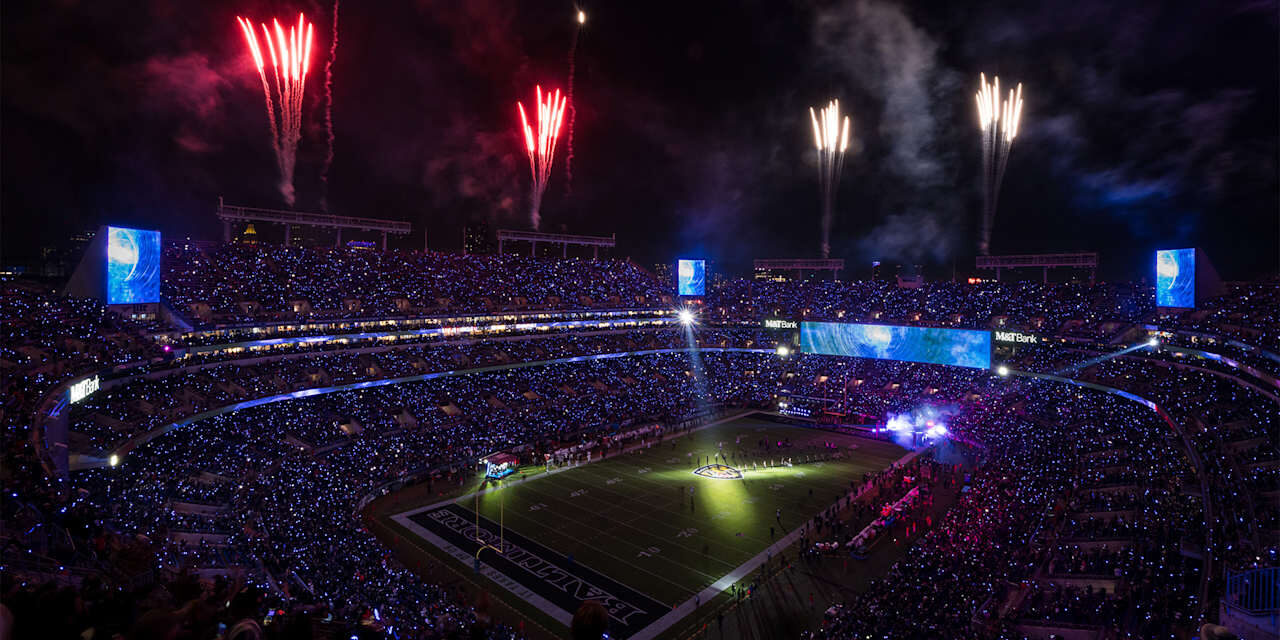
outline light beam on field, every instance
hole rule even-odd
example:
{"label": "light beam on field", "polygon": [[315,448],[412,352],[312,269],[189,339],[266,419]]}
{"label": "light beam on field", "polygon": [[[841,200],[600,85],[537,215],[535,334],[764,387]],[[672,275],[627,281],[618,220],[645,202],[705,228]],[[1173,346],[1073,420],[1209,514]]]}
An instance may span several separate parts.
{"label": "light beam on field", "polygon": [[694,311],[688,308],[681,308],[676,311],[676,315],[685,338],[689,359],[694,395],[694,401],[699,410],[705,409],[709,402],[709,395],[706,388],[705,371],[700,346],[695,334],[698,322]]}
{"label": "light beam on field", "polygon": [[1016,90],[1010,90],[1007,100],[1001,101],[998,77],[993,77],[992,83],[986,83],[985,74],[980,74],[980,88],[975,98],[977,104],[982,147],[983,205],[979,254],[989,255],[991,234],[998,203],[999,192],[1007,166],[1012,144],[1018,133],[1021,122],[1022,104],[1022,84],[1018,84]]}
{"label": "light beam on field", "polygon": [[551,174],[551,169],[567,102],[567,96],[562,96],[558,90],[544,94],[538,85],[536,89],[535,117],[532,126],[522,103],[517,102],[526,149],[530,164],[532,180],[530,217],[532,228],[538,230],[540,223],[540,209],[543,196]]}
{"label": "light beam on field", "polygon": [[304,91],[310,64],[314,25],[305,21],[304,15],[300,13],[296,25],[291,25],[286,33],[278,20],[273,20],[273,30],[261,23],[262,39],[266,42],[271,64],[271,73],[266,70],[266,62],[256,30],[249,18],[237,17],[239,23],[262,83],[271,134],[271,142],[280,173],[279,190],[287,205],[293,206],[296,200],[294,182],[297,146],[300,139]]}
{"label": "light beam on field", "polygon": [[810,112],[816,150],[818,154],[819,181],[822,212],[821,225],[821,258],[830,258],[830,235],[835,197],[849,140],[850,121],[847,116],[841,119],[838,100],[831,100],[827,106],[818,111],[810,107]]}

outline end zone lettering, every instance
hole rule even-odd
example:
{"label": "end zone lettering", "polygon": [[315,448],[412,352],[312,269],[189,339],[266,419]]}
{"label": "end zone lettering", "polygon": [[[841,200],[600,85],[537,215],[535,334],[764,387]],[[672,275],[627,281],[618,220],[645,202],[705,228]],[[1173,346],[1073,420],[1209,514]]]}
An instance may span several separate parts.
{"label": "end zone lettering", "polygon": [[567,612],[573,612],[584,599],[598,600],[627,637],[659,618],[667,608],[650,597],[630,589],[582,565],[578,565],[511,530],[502,536],[495,530],[499,525],[485,518],[477,518],[456,504],[450,505],[413,516],[411,520],[461,548],[468,557],[481,545],[502,549],[500,554],[486,556],[484,561],[515,582],[529,589]]}

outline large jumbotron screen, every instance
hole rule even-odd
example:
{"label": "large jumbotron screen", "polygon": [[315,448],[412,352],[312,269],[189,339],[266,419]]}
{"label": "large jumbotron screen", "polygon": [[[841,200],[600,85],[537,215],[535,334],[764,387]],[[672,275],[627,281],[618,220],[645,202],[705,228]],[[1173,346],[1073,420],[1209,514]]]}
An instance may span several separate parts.
{"label": "large jumbotron screen", "polygon": [[988,369],[991,362],[991,333],[987,331],[863,324],[816,322],[802,322],[801,327],[801,351],[807,353],[917,362]]}
{"label": "large jumbotron screen", "polygon": [[160,269],[161,245],[160,232],[107,226],[107,304],[138,304],[159,302],[160,294]]}
{"label": "large jumbotron screen", "polygon": [[1158,307],[1187,308],[1195,308],[1195,280],[1196,276],[1195,259],[1195,248],[1189,249],[1163,250],[1156,251],[1156,295]]}
{"label": "large jumbotron screen", "polygon": [[705,295],[705,260],[690,260],[680,259],[678,263],[678,294],[682,296],[700,296]]}

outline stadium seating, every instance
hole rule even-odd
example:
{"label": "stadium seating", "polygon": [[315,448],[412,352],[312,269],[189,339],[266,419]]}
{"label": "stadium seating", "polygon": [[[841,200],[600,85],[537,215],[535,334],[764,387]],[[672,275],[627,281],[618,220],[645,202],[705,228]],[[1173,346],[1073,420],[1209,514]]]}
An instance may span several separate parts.
{"label": "stadium seating", "polygon": [[[524,446],[531,457],[645,420],[677,424],[723,407],[774,411],[781,395],[816,413],[825,398],[849,388],[848,410],[876,417],[911,411],[923,402],[951,408],[951,445],[980,463],[954,506],[912,543],[902,560],[832,615],[810,637],[1013,637],[1082,634],[1100,637],[1161,637],[1215,617],[1226,575],[1280,565],[1280,405],[1277,386],[1280,289],[1273,283],[1240,284],[1196,311],[1162,317],[1148,287],[1121,284],[929,283],[911,290],[886,283],[724,281],[708,295],[695,335],[704,351],[696,361],[680,328],[620,329],[378,346],[303,346],[265,358],[233,352],[174,360],[160,347],[171,328],[122,320],[92,301],[61,297],[34,282],[10,280],[0,290],[0,416],[4,429],[4,601],[11,610],[43,616],[44,626],[14,629],[25,634],[126,633],[143,618],[193,602],[194,636],[275,610],[283,621],[336,634],[361,629],[419,637],[522,637],[521,629],[492,622],[482,606],[392,557],[361,516],[361,505],[405,479],[455,485],[484,453]],[[671,289],[628,262],[221,245],[202,249],[167,248],[164,297],[174,309],[204,323],[258,323],[297,318],[387,318],[517,309],[666,309]],[[771,352],[778,334],[758,329],[764,316],[1024,330],[1065,340],[1020,348],[1006,364],[1020,373],[1055,374],[1129,393],[1158,407],[1064,382],[939,366]],[[131,376],[66,409],[73,452],[99,458],[137,443],[119,465],[78,470],[66,480],[50,474],[32,426],[37,411],[61,383],[92,371]],[[829,513],[805,539],[807,562],[827,562],[821,550],[847,548],[859,532]],[[313,389],[496,366],[509,368],[344,390],[227,411],[235,403]],[[945,466],[925,456],[912,466],[861,479],[879,500],[903,499],[902,478]],[[1085,362],[1146,334],[1155,325],[1165,348]],[[161,428],[207,412],[207,416],[141,444]],[[850,502],[854,520],[875,521],[866,504]],[[609,359],[555,360],[636,351],[652,353]],[[1210,352],[1215,358],[1176,353],[1179,348]]]}

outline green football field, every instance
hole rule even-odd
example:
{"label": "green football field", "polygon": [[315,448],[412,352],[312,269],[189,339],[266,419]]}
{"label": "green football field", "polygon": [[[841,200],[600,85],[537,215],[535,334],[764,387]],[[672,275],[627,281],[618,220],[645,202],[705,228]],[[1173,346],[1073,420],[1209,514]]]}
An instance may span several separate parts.
{"label": "green football field", "polygon": [[[477,504],[481,515],[513,531],[660,602],[673,604],[692,597],[834,502],[854,481],[859,482],[865,472],[882,470],[906,452],[896,445],[748,417],[717,425],[642,450],[575,467],[476,496],[466,496],[456,501],[472,518]],[[742,450],[773,461],[785,456],[800,457],[827,442],[837,443],[844,458],[752,471],[749,462],[743,479],[715,479],[696,476],[692,471],[722,446],[740,463]],[[792,449],[758,449],[761,439],[773,442],[790,438]]]}

